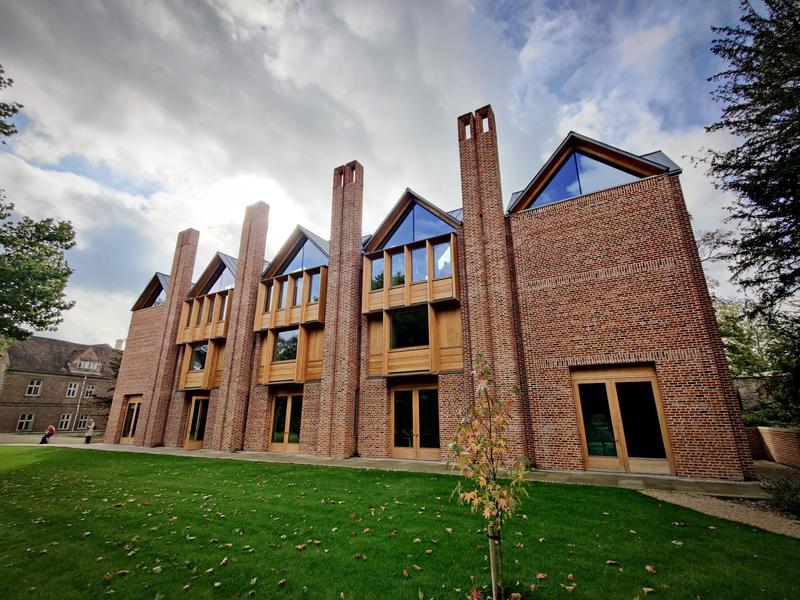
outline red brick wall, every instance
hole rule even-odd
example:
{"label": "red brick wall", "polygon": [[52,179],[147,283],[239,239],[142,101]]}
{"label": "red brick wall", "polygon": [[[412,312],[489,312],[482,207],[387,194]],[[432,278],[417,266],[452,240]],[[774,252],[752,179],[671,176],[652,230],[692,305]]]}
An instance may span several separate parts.
{"label": "red brick wall", "polygon": [[466,383],[464,373],[444,373],[438,376],[438,387],[440,434],[441,455],[443,460],[448,459],[448,444],[455,439],[456,428],[465,411],[465,404],[473,401],[473,396]]}
{"label": "red brick wall", "polygon": [[[513,419],[509,428],[510,447],[513,455],[519,457],[528,455],[528,439],[523,401],[515,392],[519,384],[519,374],[510,270],[500,177],[495,120],[490,106],[458,119],[459,147],[461,170],[463,221],[461,249],[465,256],[465,271],[466,293],[462,300],[462,314],[469,325],[468,344],[465,348],[465,371],[471,371],[479,354],[484,356],[492,368],[497,397],[514,402]],[[469,138],[465,134],[468,125],[471,134]]]}
{"label": "red brick wall", "polygon": [[170,282],[164,305],[165,317],[162,321],[162,328],[159,338],[159,345],[153,350],[156,354],[156,367],[153,377],[152,395],[150,399],[144,398],[135,439],[137,445],[154,446],[163,445],[169,405],[175,386],[179,347],[176,342],[182,304],[190,288],[200,233],[193,229],[187,229],[178,234],[170,275]]}
{"label": "red brick wall", "polygon": [[728,369],[718,361],[719,333],[709,321],[710,303],[676,178],[663,175],[509,216],[517,278],[521,344],[525,357],[537,467],[548,469],[583,469],[581,446],[569,368],[590,365],[607,366],[645,363],[655,365],[678,475],[742,480],[750,471],[749,456],[741,457],[738,436],[745,435],[738,419],[738,411]]}
{"label": "red brick wall", "polygon": [[271,415],[272,397],[269,393],[269,387],[262,385],[254,387],[251,392],[247,415],[244,445],[244,450],[251,451],[266,451],[268,446],[269,438],[269,423]]}
{"label": "red brick wall", "polygon": [[267,204],[260,202],[247,207],[243,224],[236,273],[235,284],[226,343],[226,356],[216,410],[218,417],[214,421],[214,429],[206,432],[204,447],[227,451],[241,450],[244,445],[245,421],[253,376],[256,371],[257,356],[254,350],[256,340],[253,329],[259,284],[264,262],[269,209]]}
{"label": "red brick wall", "polygon": [[184,391],[174,391],[171,402],[170,401],[164,438],[164,445],[168,447],[182,447],[186,436],[186,432],[188,425],[189,412],[191,405],[191,398]]}
{"label": "red brick wall", "polygon": [[[162,305],[132,312],[125,349],[121,361],[115,390],[104,439],[106,443],[118,443],[124,420],[128,397],[138,395],[143,396],[142,405],[149,404],[152,395],[153,381],[163,329],[166,306]],[[144,420],[140,417],[138,428],[144,430]]]}
{"label": "red brick wall", "polygon": [[752,453],[754,458],[764,459],[785,465],[800,469],[800,430],[787,428],[765,427],[746,428],[751,444]]}
{"label": "red brick wall", "polygon": [[321,382],[318,381],[305,383],[303,387],[303,401],[299,452],[306,454],[313,454],[316,450],[318,442],[318,429]]}
{"label": "red brick wall", "polygon": [[320,392],[317,453],[338,458],[351,456],[356,450],[354,424],[359,376],[359,342],[361,271],[361,227],[364,168],[355,161],[334,170],[333,197],[325,322],[325,333],[323,345],[323,372]]}

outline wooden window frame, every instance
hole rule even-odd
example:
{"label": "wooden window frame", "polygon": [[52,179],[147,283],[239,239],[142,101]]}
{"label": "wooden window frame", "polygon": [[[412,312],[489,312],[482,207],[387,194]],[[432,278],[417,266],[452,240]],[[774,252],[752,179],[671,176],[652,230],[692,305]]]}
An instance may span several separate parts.
{"label": "wooden window frame", "polygon": [[[437,390],[437,404],[439,400],[438,395],[439,389],[438,384],[434,383],[426,384],[413,384],[393,386],[389,388],[390,417],[389,440],[389,453],[392,458],[411,460],[418,460],[441,461],[441,410],[438,411],[439,417],[439,448],[420,448],[419,443],[420,436],[419,415],[419,392],[423,390]],[[394,446],[395,422],[395,395],[396,391],[412,391],[412,432],[413,444],[411,448]]]}
{"label": "wooden window frame", "polygon": [[[286,391],[280,390],[274,394],[272,401],[271,413],[268,430],[268,444],[267,451],[274,452],[298,453],[300,444],[302,437],[295,443],[288,442],[288,435],[292,413],[295,403],[293,399],[297,397],[301,398],[301,405],[304,404],[304,396],[302,391]],[[287,409],[284,430],[284,442],[273,442],[272,440],[275,421],[275,411],[278,397],[287,397]],[[301,409],[301,435],[302,433],[302,407]]]}
{"label": "wooden window frame", "polygon": [[[580,434],[584,466],[588,470],[619,471],[633,473],[656,474],[676,474],[673,454],[655,367],[621,367],[586,370],[574,370],[571,375],[578,427]],[[628,456],[627,448],[616,389],[616,382],[649,382],[651,385],[666,457],[665,459],[653,459],[632,457]],[[583,383],[601,383],[605,385],[617,453],[616,457],[593,456],[589,455],[583,418],[579,387]]]}

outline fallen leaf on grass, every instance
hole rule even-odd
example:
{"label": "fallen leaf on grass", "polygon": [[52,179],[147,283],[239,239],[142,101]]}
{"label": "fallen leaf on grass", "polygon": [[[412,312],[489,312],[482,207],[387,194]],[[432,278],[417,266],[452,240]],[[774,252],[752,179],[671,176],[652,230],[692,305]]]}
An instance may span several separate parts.
{"label": "fallen leaf on grass", "polygon": [[129,570],[121,570],[116,573],[116,576],[121,577],[127,576],[129,574]]}
{"label": "fallen leaf on grass", "polygon": [[113,576],[109,571],[102,576],[102,579],[106,581],[111,581],[113,578]]}
{"label": "fallen leaf on grass", "polygon": [[191,585],[192,584],[188,583],[184,585],[183,585],[181,589],[184,591],[188,590],[191,586]]}
{"label": "fallen leaf on grass", "polygon": [[300,544],[296,546],[296,548],[299,552],[300,551],[304,550],[306,548],[306,544]]}
{"label": "fallen leaf on grass", "polygon": [[642,588],[642,589],[645,594],[649,594],[655,591],[653,588],[645,587]]}
{"label": "fallen leaf on grass", "polygon": [[407,578],[409,575],[409,573],[407,569],[403,569],[402,574],[403,577]]}
{"label": "fallen leaf on grass", "polygon": [[538,581],[542,581],[546,579],[547,579],[548,575],[545,573],[537,573],[536,578]]}
{"label": "fallen leaf on grass", "polygon": [[574,590],[576,586],[576,584],[566,585],[562,583],[561,586],[562,587],[570,593],[572,593]]}
{"label": "fallen leaf on grass", "polygon": [[284,587],[286,583],[286,579],[282,579],[278,581],[278,586],[280,587]]}
{"label": "fallen leaf on grass", "polygon": [[679,540],[672,540],[672,542],[671,543],[678,546],[682,546],[683,544],[683,542]]}
{"label": "fallen leaf on grass", "polygon": [[250,581],[250,585],[253,586],[255,586],[258,580],[258,577],[253,577]]}
{"label": "fallen leaf on grass", "polygon": [[221,586],[221,582],[218,581],[213,584],[214,587],[217,588]]}
{"label": "fallen leaf on grass", "polygon": [[656,570],[654,566],[652,565],[647,565],[646,564],[645,569],[648,573],[652,574],[656,573]]}
{"label": "fallen leaf on grass", "polygon": [[422,567],[418,565],[414,564],[412,568],[413,568],[414,571],[418,572],[422,570]]}
{"label": "fallen leaf on grass", "polygon": [[449,528],[445,528],[445,530],[448,534],[452,534],[453,533],[453,529],[448,527]]}
{"label": "fallen leaf on grass", "polygon": [[609,559],[608,561],[607,559],[605,564],[611,566],[616,566],[620,564],[618,561]]}
{"label": "fallen leaf on grass", "polygon": [[224,566],[226,565],[228,561],[228,557],[224,557],[219,564],[219,566]]}
{"label": "fallen leaf on grass", "polygon": [[417,544],[421,543],[421,539],[419,538],[415,538],[412,543]]}

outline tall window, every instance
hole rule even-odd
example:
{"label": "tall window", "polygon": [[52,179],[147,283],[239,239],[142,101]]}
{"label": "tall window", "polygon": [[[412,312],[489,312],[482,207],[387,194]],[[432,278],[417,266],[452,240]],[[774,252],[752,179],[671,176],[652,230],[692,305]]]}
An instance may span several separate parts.
{"label": "tall window", "polygon": [[72,416],[71,413],[63,413],[60,417],[57,428],[60,430],[68,430],[70,425]]}
{"label": "tall window", "polygon": [[371,259],[371,290],[380,290],[384,288],[384,261],[383,257],[379,257]]}
{"label": "tall window", "polygon": [[92,385],[87,385],[84,389],[84,398],[90,398],[94,396],[96,387],[94,384],[90,384]]}
{"label": "tall window", "polygon": [[34,417],[34,413],[21,413],[19,417],[18,422],[16,427],[16,431],[31,431]]}
{"label": "tall window", "polygon": [[197,312],[196,317],[195,326],[199,326],[201,323],[201,319],[204,300],[202,299],[196,301]]}
{"label": "tall window", "polygon": [[292,305],[295,306],[299,306],[302,302],[303,276],[293,277],[294,283],[294,289]]}
{"label": "tall window", "polygon": [[394,254],[390,255],[391,269],[391,286],[397,286],[405,284],[405,256],[402,252]]}
{"label": "tall window", "polygon": [[426,247],[422,247],[420,248],[415,248],[411,250],[412,270],[412,282],[427,281],[427,254]]}
{"label": "tall window", "polygon": [[219,295],[221,305],[219,313],[219,321],[223,321],[226,319],[229,302],[228,304],[228,293]]}
{"label": "tall window", "polygon": [[203,371],[205,367],[208,350],[208,344],[199,344],[192,347],[192,352],[189,365],[189,371]]}
{"label": "tall window", "polygon": [[166,290],[161,287],[159,293],[154,300],[151,306],[154,306],[152,307],[163,305],[166,300]]}
{"label": "tall window", "polygon": [[69,398],[75,398],[77,395],[78,384],[75,382],[71,382],[67,384],[66,397]]}
{"label": "tall window", "polygon": [[429,344],[428,320],[428,308],[412,310],[391,314],[391,330],[390,347],[393,349],[418,346],[425,346]]}
{"label": "tall window", "polygon": [[206,293],[215,293],[221,291],[232,289],[234,287],[235,281],[234,275],[225,267]]}
{"label": "tall window", "polygon": [[209,305],[207,317],[207,324],[212,323],[213,319],[214,308],[216,296],[210,296],[208,299]]}
{"label": "tall window", "polygon": [[434,261],[434,278],[452,277],[452,256],[450,242],[441,242],[433,245]]}
{"label": "tall window", "polygon": [[307,239],[288,264],[281,272],[281,274],[290,273],[314,268],[328,264],[328,258],[314,243]]}
{"label": "tall window", "polygon": [[320,297],[321,273],[313,273],[309,275],[310,280],[309,291],[309,296],[308,300],[309,304],[319,303]]}
{"label": "tall window", "polygon": [[288,280],[278,282],[279,288],[278,305],[277,307],[279,310],[285,308],[287,299],[288,291]]}
{"label": "tall window", "polygon": [[264,311],[265,313],[270,312],[271,308],[272,295],[273,285],[265,285],[265,296]]}
{"label": "tall window", "polygon": [[39,396],[41,392],[42,384],[42,380],[38,379],[31,379],[28,385],[25,396]]}
{"label": "tall window", "polygon": [[275,345],[273,355],[273,362],[281,361],[295,360],[297,356],[297,349],[299,334],[299,328],[295,328],[278,332],[275,337]]}
{"label": "tall window", "polygon": [[88,415],[81,414],[78,419],[77,424],[77,429],[86,429],[87,425],[88,417]]}

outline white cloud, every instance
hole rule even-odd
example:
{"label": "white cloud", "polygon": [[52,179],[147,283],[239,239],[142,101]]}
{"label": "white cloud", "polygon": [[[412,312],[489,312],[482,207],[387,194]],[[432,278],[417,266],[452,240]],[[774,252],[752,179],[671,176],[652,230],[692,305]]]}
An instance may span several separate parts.
{"label": "white cloud", "polygon": [[[702,87],[709,66],[698,62],[696,52],[709,39],[708,23],[717,23],[734,8],[608,3],[556,7],[457,1],[423,3],[211,0],[164,3],[87,3],[78,6],[34,1],[4,5],[0,22],[0,51],[5,69],[16,82],[9,95],[24,103],[28,125],[0,161],[2,185],[21,210],[35,216],[51,215],[74,220],[80,241],[72,259],[79,267],[67,292],[79,302],[57,334],[81,341],[125,336],[129,307],[153,270],[168,270],[177,231],[191,226],[201,231],[197,270],[201,271],[216,249],[236,255],[244,206],[260,199],[271,204],[267,255],[274,253],[297,222],[325,236],[329,228],[331,169],[355,158],[365,165],[364,230],[374,229],[407,185],[448,210],[461,204],[455,124],[457,115],[491,102],[497,116],[505,196],[524,186],[569,127],[638,153],[661,148],[684,167],[684,189],[697,224],[710,229],[721,219],[720,201],[702,175],[680,158],[709,143],[698,122],[713,111]],[[47,170],[75,156],[87,167],[72,174]],[[96,309],[104,294],[109,298],[109,311]]]}

